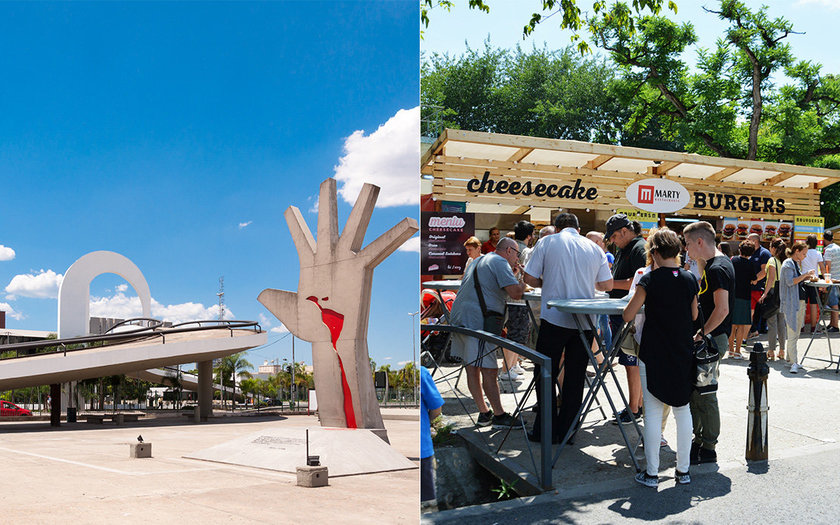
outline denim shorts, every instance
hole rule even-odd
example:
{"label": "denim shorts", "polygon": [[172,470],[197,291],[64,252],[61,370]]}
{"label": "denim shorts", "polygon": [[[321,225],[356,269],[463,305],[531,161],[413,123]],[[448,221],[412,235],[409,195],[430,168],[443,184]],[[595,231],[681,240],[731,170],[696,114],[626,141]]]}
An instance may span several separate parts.
{"label": "denim shorts", "polygon": [[832,285],[829,289],[826,302],[826,306],[833,307],[840,305],[840,294],[838,294],[838,287]]}
{"label": "denim shorts", "polygon": [[[639,366],[638,357],[626,354],[623,351],[619,350],[618,355],[618,363],[625,366]],[[621,315],[610,315],[609,320],[610,328],[614,334],[618,334],[624,323]]]}

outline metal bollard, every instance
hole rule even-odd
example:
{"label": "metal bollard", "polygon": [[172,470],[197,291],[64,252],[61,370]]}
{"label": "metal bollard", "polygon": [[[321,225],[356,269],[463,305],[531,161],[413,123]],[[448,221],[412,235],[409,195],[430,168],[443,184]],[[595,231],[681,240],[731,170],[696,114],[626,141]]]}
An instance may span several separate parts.
{"label": "metal bollard", "polygon": [[768,409],[766,384],[769,371],[765,349],[761,343],[756,343],[750,355],[750,364],[746,372],[750,380],[749,393],[748,417],[746,451],[745,457],[747,461],[766,461],[768,457]]}

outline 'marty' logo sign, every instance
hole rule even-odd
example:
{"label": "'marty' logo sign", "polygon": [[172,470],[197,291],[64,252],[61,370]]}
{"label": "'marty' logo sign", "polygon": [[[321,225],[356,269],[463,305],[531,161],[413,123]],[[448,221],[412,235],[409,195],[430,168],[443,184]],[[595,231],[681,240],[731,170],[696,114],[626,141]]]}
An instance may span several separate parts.
{"label": "'marty' logo sign", "polygon": [[633,206],[646,211],[657,213],[672,213],[685,207],[690,202],[690,194],[687,189],[677,182],[666,179],[646,179],[632,183],[626,190],[626,197]]}
{"label": "'marty' logo sign", "polygon": [[654,202],[654,186],[644,185],[639,185],[638,190],[638,203],[653,204]]}

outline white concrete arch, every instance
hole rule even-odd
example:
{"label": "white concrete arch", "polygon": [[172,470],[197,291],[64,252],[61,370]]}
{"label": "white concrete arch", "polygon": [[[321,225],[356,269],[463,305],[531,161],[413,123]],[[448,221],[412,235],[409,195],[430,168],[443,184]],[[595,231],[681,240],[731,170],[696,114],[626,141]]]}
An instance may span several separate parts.
{"label": "white concrete arch", "polygon": [[78,259],[69,267],[59,288],[58,301],[58,338],[64,338],[88,335],[90,315],[90,284],[94,278],[105,273],[113,273],[125,279],[135,290],[141,302],[143,317],[151,317],[151,297],[149,287],[142,273],[134,263],[124,256],[110,251],[95,251],[87,254]]}

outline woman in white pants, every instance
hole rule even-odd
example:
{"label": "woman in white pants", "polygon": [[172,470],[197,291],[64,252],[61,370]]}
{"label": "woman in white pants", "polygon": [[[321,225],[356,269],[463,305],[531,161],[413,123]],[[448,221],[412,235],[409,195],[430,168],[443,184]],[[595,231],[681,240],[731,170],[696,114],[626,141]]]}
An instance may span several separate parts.
{"label": "woman in white pants", "polygon": [[688,402],[693,388],[693,322],[698,316],[698,283],[694,276],[680,267],[676,259],[681,249],[681,243],[677,235],[666,227],[649,236],[648,243],[657,268],[640,279],[635,292],[624,310],[623,317],[626,322],[632,320],[644,304],[645,320],[639,352],[645,414],[644,437],[645,441],[646,471],[637,474],[634,480],[653,489],[658,486],[659,444],[664,404],[671,405],[677,427],[677,464],[675,479],[678,484],[690,484],[689,467],[693,426]]}
{"label": "woman in white pants", "polygon": [[784,313],[787,324],[787,360],[791,363],[790,372],[794,374],[804,370],[798,362],[797,345],[801,329],[804,323],[806,291],[802,282],[815,276],[815,271],[811,270],[805,273],[801,273],[800,264],[807,254],[808,247],[803,241],[796,241],[788,251],[788,258],[782,264],[780,280],[780,306]]}

